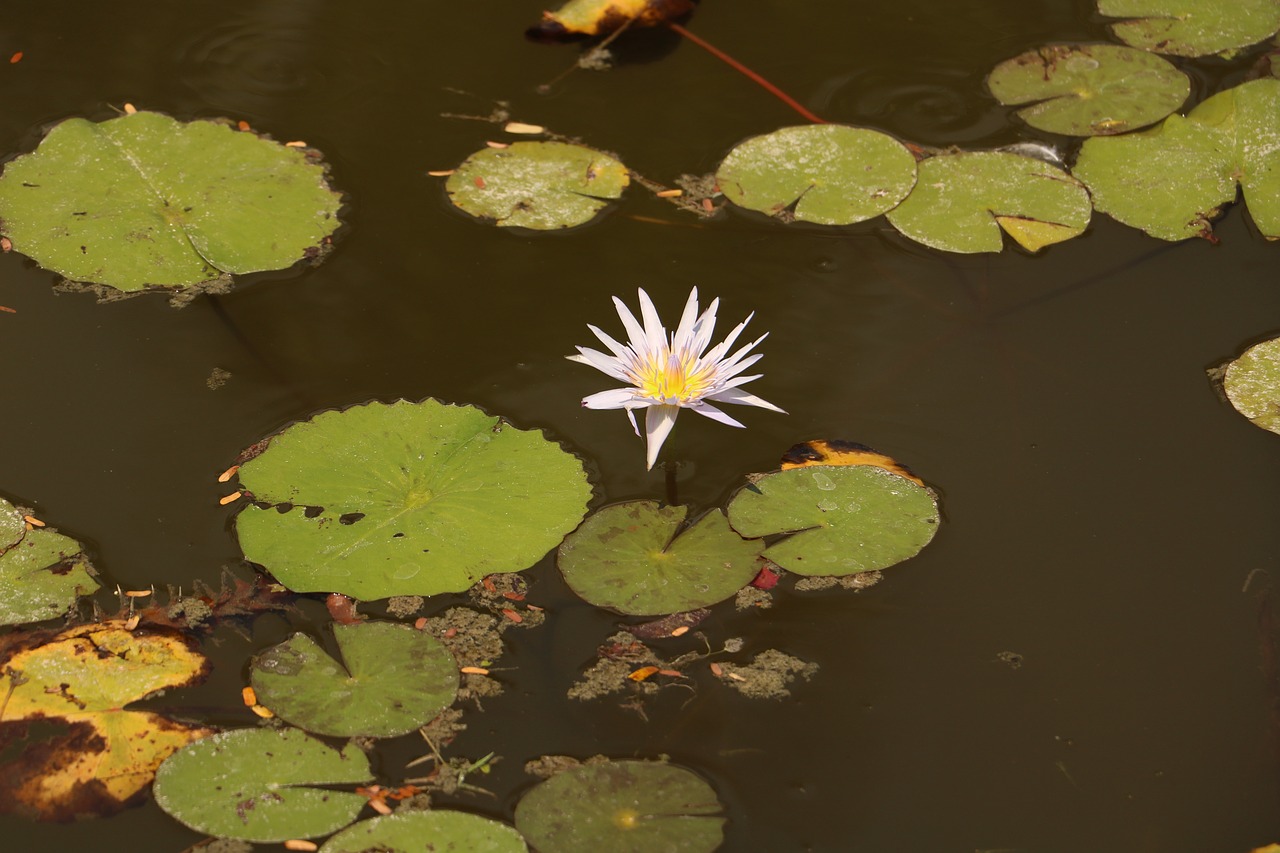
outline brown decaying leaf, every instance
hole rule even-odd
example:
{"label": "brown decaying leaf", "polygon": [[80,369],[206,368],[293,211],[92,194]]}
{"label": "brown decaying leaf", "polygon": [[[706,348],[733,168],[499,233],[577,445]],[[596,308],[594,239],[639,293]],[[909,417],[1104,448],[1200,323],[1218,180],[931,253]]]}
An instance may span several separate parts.
{"label": "brown decaying leaf", "polygon": [[784,453],[781,462],[782,469],[820,465],[829,466],[869,466],[882,468],[923,486],[927,485],[905,465],[888,456],[860,443],[839,439],[826,440],[817,439],[794,445]]}
{"label": "brown decaying leaf", "polygon": [[525,31],[528,38],[540,41],[568,41],[582,38],[608,35],[624,27],[650,27],[662,25],[688,15],[695,9],[696,0],[571,0],[555,12],[544,12],[541,22]]}

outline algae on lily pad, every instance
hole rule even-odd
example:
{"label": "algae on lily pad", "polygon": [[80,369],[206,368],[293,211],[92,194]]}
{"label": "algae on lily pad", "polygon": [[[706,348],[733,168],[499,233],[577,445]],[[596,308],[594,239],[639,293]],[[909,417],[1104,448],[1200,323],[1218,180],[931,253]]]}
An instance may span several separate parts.
{"label": "algae on lily pad", "polygon": [[870,219],[893,208],[911,191],[916,182],[916,157],[895,138],[871,129],[832,124],[789,127],[749,139],[731,150],[716,171],[716,181],[724,196],[739,206],[776,216],[827,225],[844,225]]}
{"label": "algae on lily pad", "polygon": [[1262,342],[1249,348],[1238,358],[1229,363],[1223,377],[1223,388],[1233,407],[1259,427],[1280,434],[1280,338]]}
{"label": "algae on lily pad", "polygon": [[730,523],[743,536],[752,537],[791,534],[765,548],[764,556],[783,568],[801,575],[839,576],[886,568],[914,556],[934,537],[940,520],[936,501],[930,490],[883,468],[862,465],[798,467],[760,476],[733,496],[728,509]]}
{"label": "algae on lily pad", "polygon": [[259,702],[290,724],[317,734],[344,737],[394,737],[420,728],[453,702],[458,688],[458,661],[435,637],[406,625],[384,622],[334,624],[333,629],[342,660],[336,661],[313,639],[302,632],[256,656],[251,667],[251,682]]}
{"label": "algae on lily pad", "polygon": [[635,853],[711,853],[723,843],[723,808],[711,786],[691,771],[659,761],[612,761],[603,763],[585,764],[560,772],[529,790],[516,806],[514,823],[531,846],[542,853]]}
{"label": "algae on lily pad", "polygon": [[1116,37],[1132,46],[1160,53],[1190,57],[1229,52],[1260,42],[1280,30],[1280,5],[1274,0],[1097,0],[1098,13],[1108,17],[1126,19],[1109,26]]}
{"label": "algae on lily pad", "polygon": [[683,527],[688,508],[683,506],[661,506],[653,501],[635,501],[601,508],[561,543],[556,560],[569,588],[589,603],[630,615],[665,615],[705,607],[731,597],[757,575],[761,543],[745,540],[732,530],[720,509],[708,512],[687,528]]}
{"label": "algae on lily pad", "polygon": [[520,833],[509,825],[477,815],[454,810],[431,809],[419,811],[410,811],[377,817],[354,824],[328,839],[320,849],[320,853],[365,853],[372,850],[381,853],[421,853],[426,850],[435,853],[524,853],[529,849]]}
{"label": "algae on lily pad", "polygon": [[326,787],[343,784],[359,785],[371,781],[372,773],[366,755],[354,744],[348,744],[339,751],[297,729],[254,729],[232,730],[200,740],[169,756],[156,774],[154,793],[158,806],[185,825],[208,835],[265,843],[325,835],[351,823],[369,800],[362,795]]}
{"label": "algae on lily pad", "polygon": [[80,543],[53,530],[27,525],[20,511],[7,501],[0,499],[0,626],[58,618],[70,609],[78,597],[95,591],[100,586]]}
{"label": "algae on lily pad", "polygon": [[473,216],[491,221],[500,226],[515,226],[537,230],[552,230],[580,225],[590,220],[613,199],[619,198],[631,179],[627,168],[613,157],[585,146],[555,141],[520,141],[501,149],[485,148],[469,156],[447,179],[446,189],[453,204]]}
{"label": "algae on lily pad", "polygon": [[908,198],[887,215],[892,226],[909,238],[932,248],[961,253],[998,252],[1003,249],[1002,230],[1030,252],[1080,235],[1092,216],[1089,196],[1083,185],[1058,167],[1038,159],[1006,152],[988,151],[937,155],[920,162],[917,186]]}
{"label": "algae on lily pad", "polygon": [[1111,45],[1055,46],[1037,48],[1001,63],[988,76],[987,83],[993,95],[1004,105],[1021,106],[1016,115],[1031,126],[1049,132],[1078,136],[1111,135],[1153,124],[1180,107],[1191,91],[1188,77],[1163,58],[1142,50]]}
{"label": "algae on lily pad", "polygon": [[1074,173],[1088,185],[1097,209],[1124,223],[1167,241],[1210,235],[1212,219],[1236,197],[1238,182],[1253,221],[1267,239],[1280,239],[1280,80],[1264,77],[1221,92],[1200,103],[1185,119],[1175,113],[1153,128],[1132,134],[1086,140],[1077,161]]}
{"label": "algae on lily pad", "polygon": [[266,449],[238,470],[240,482],[256,502],[236,516],[235,528],[246,558],[265,567],[281,583],[295,592],[338,592],[367,601],[397,595],[427,595],[464,590],[486,575],[529,569],[581,521],[592,491],[580,460],[536,431],[520,430],[472,406],[449,405],[430,399],[420,402],[371,403],[322,413],[271,438]]}
{"label": "algae on lily pad", "polygon": [[107,286],[122,291],[137,291],[149,286],[179,288],[210,282],[233,274],[282,269],[318,252],[337,227],[340,196],[328,186],[324,169],[304,152],[216,122],[200,120],[184,123],[162,114],[143,111],[98,123],[76,118],[63,121],[50,130],[35,152],[8,162],[0,179],[0,223],[13,248],[70,280]]}

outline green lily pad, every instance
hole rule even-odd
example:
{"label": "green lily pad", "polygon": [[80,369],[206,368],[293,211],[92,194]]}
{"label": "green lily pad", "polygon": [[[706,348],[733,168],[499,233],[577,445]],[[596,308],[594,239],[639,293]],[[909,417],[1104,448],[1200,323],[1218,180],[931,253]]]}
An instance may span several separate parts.
{"label": "green lily pad", "polygon": [[560,570],[571,589],[589,603],[630,615],[663,615],[705,607],[731,597],[757,575],[760,543],[744,540],[732,530],[720,509],[709,512],[681,531],[688,509],[683,506],[662,506],[652,501],[636,501],[606,507],[593,514],[561,544],[557,557]]}
{"label": "green lily pad", "polygon": [[1272,0],[1125,0],[1097,0],[1098,13],[1108,17],[1129,19],[1109,26],[1117,38],[1132,46],[1164,54],[1194,56],[1229,52],[1260,42],[1280,30],[1280,5]]}
{"label": "green lily pad", "polygon": [[832,124],[789,127],[749,139],[731,150],[718,168],[715,179],[724,196],[739,206],[777,216],[828,225],[849,224],[869,219],[890,210],[909,194],[916,181],[916,159],[909,150],[893,137],[870,129]]}
{"label": "green lily pad", "polygon": [[0,220],[13,248],[67,278],[133,292],[151,286],[184,287],[216,280],[227,275],[285,268],[316,252],[336,228],[340,196],[328,187],[323,168],[295,149],[208,120],[183,123],[160,113],[140,112],[99,123],[74,118],[54,126],[35,152],[8,162],[0,179]]}
{"label": "green lily pad", "polygon": [[515,226],[538,230],[551,230],[576,226],[589,221],[612,199],[618,198],[630,180],[629,172],[621,162],[603,153],[580,145],[551,141],[521,141],[502,149],[486,148],[469,156],[446,181],[446,189],[453,204],[475,217],[490,220],[500,226]]}
{"label": "green lily pad", "polygon": [[516,806],[515,825],[533,847],[542,853],[654,853],[711,853],[723,842],[722,807],[712,787],[693,772],[661,762],[618,761],[581,765],[558,774],[530,789]]}
{"label": "green lily pad", "polygon": [[998,252],[1003,249],[1002,230],[1030,252],[1080,235],[1092,217],[1089,197],[1085,187],[1061,169],[1041,160],[1012,153],[991,151],[944,154],[921,161],[916,188],[905,201],[887,215],[891,224],[908,238],[933,248],[960,253]]}
{"label": "green lily pad", "polygon": [[764,556],[783,568],[802,575],[839,576],[886,568],[915,556],[934,537],[940,520],[936,500],[928,489],[884,469],[870,466],[812,466],[785,470],[760,477],[734,495],[728,507],[730,523],[742,536],[759,537],[783,533],[792,534],[766,548]]}
{"label": "green lily pad", "polygon": [[1190,80],[1169,62],[1147,51],[1111,45],[1058,46],[1034,49],[997,65],[986,81],[992,93],[1002,104],[1015,106],[1029,103],[1016,114],[1030,126],[1050,132],[1078,136],[1111,135],[1150,125],[1178,109],[1190,93]]}
{"label": "green lily pad", "polygon": [[292,725],[317,734],[344,737],[394,737],[420,728],[453,702],[458,688],[458,664],[450,651],[428,634],[405,625],[382,622],[333,625],[343,664],[333,660],[313,638],[301,633],[259,655],[252,664],[251,681],[259,702]]}
{"label": "green lily pad", "polygon": [[1223,388],[1231,404],[1242,414],[1259,427],[1280,434],[1280,337],[1260,343],[1249,348],[1238,358],[1228,365],[1223,378]]}
{"label": "green lily pad", "polygon": [[354,743],[338,751],[296,729],[238,729],[199,740],[174,753],[159,767],[154,784],[155,800],[162,809],[192,829],[215,836],[265,843],[326,835],[352,822],[368,800],[360,795],[319,786],[368,783],[372,775],[366,756]]}
{"label": "green lily pad", "polygon": [[1211,234],[1211,220],[1236,197],[1237,182],[1243,188],[1246,204],[1257,227],[1268,239],[1280,239],[1280,80],[1267,78],[1255,80],[1216,94],[1196,107],[1186,118],[1174,114],[1152,129],[1121,136],[1086,140],[1078,159],[1074,173],[1088,185],[1097,209],[1126,224],[1168,241]]}
{"label": "green lily pad", "polygon": [[71,538],[48,529],[36,528],[28,530],[21,512],[10,503],[0,498],[0,626],[59,618],[70,609],[78,597],[95,591],[100,586],[80,543]]}
{"label": "green lily pad", "polygon": [[462,591],[489,574],[527,569],[553,548],[582,520],[591,492],[581,461],[538,432],[520,430],[473,407],[448,405],[430,399],[422,402],[373,403],[320,414],[273,437],[267,449],[239,469],[239,479],[255,500],[276,506],[249,505],[236,517],[235,527],[246,558],[267,568],[285,586],[297,592],[339,592],[365,601],[397,595],[425,595]]}
{"label": "green lily pad", "polygon": [[426,811],[412,811],[377,817],[357,823],[330,838],[320,849],[320,853],[364,853],[375,850],[381,853],[420,853],[427,850],[436,853],[524,853],[529,849],[520,833],[508,825],[476,815],[458,811],[433,809]]}

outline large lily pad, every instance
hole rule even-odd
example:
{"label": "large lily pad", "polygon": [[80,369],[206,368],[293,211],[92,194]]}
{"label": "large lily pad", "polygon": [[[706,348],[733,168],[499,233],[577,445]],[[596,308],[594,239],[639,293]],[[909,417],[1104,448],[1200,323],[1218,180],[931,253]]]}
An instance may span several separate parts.
{"label": "large lily pad", "polygon": [[474,216],[491,221],[500,226],[515,226],[538,230],[553,230],[582,224],[590,220],[613,199],[618,198],[631,179],[626,167],[609,155],[583,146],[555,141],[522,141],[501,149],[485,148],[469,156],[447,180],[446,188],[453,204]]}
{"label": "large lily pad", "polygon": [[930,490],[877,466],[814,466],[789,469],[760,477],[737,493],[729,504],[729,520],[742,536],[759,537],[783,533],[792,534],[766,548],[764,556],[785,569],[803,575],[838,576],[886,568],[916,555],[933,537],[940,521],[936,501]]}
{"label": "large lily pad", "polygon": [[190,641],[176,633],[128,631],[123,622],[113,621],[76,627],[13,653],[0,667],[0,707],[5,721],[0,722],[0,748],[5,756],[5,772],[0,779],[0,812],[16,812],[52,821],[115,813],[141,799],[162,760],[187,743],[212,733],[209,729],[177,723],[156,712],[127,710],[126,705],[162,690],[192,684],[204,677],[207,662]]}
{"label": "large lily pad", "polygon": [[1080,235],[1091,218],[1090,200],[1085,187],[1061,169],[1042,160],[1011,153],[993,152],[964,152],[931,157],[920,163],[917,187],[905,201],[887,215],[890,223],[908,238],[933,248],[962,253],[997,252],[1003,250],[1002,229],[1029,252]]}
{"label": "large lily pad", "polygon": [[432,400],[414,404],[403,400],[392,404],[374,403],[326,413],[293,425],[272,439],[266,450],[239,469],[240,481],[256,500],[276,506],[248,505],[234,523],[246,558],[265,566],[284,585],[298,592],[339,592],[362,599],[462,591],[487,574],[527,569],[558,543],[583,517],[591,491],[581,461],[538,432],[520,430],[473,407],[448,405]]}
{"label": "large lily pad", "polygon": [[425,850],[434,853],[524,853],[529,849],[520,833],[510,826],[481,816],[453,810],[431,809],[433,810],[404,812],[359,822],[333,836],[320,848],[320,853],[365,853],[372,850],[381,853],[420,853]]}
{"label": "large lily pad", "polygon": [[1174,114],[1154,128],[1133,134],[1085,141],[1074,173],[1089,186],[1096,208],[1122,222],[1169,241],[1210,234],[1212,219],[1237,196],[1237,183],[1242,187],[1249,212],[1260,231],[1270,239],[1280,238],[1280,80],[1267,78],[1252,81],[1219,93],[1197,106],[1186,118]]}
{"label": "large lily pad", "polygon": [[21,513],[10,503],[0,498],[0,625],[40,621],[64,615],[79,596],[92,592],[100,586],[80,544],[69,537],[44,528],[28,528]]}
{"label": "large lily pad", "polygon": [[516,827],[539,853],[653,853],[709,853],[719,847],[723,839],[722,807],[713,789],[695,773],[662,762],[620,761],[582,765],[560,773],[532,788],[515,807]]}
{"label": "large lily pad", "polygon": [[688,507],[662,506],[652,501],[638,501],[608,506],[593,514],[559,546],[558,566],[573,591],[592,604],[630,615],[662,615],[702,608],[731,597],[757,574],[760,543],[744,540],[732,530],[720,509],[709,512],[682,531]]}
{"label": "large lily pad", "polygon": [[1273,0],[1097,0],[1098,11],[1104,16],[1128,19],[1111,25],[1112,32],[1121,40],[1135,47],[1170,55],[1193,56],[1230,52],[1262,41],[1280,29],[1280,5]]}
{"label": "large lily pad", "polygon": [[916,159],[904,145],[888,135],[869,129],[832,124],[789,127],[746,140],[727,154],[716,173],[717,184],[726,197],[739,206],[796,220],[833,225],[849,224],[869,219],[889,210],[906,197],[916,182]]}
{"label": "large lily pad", "polygon": [[1240,357],[1229,363],[1223,377],[1223,389],[1234,408],[1258,426],[1280,434],[1280,338],[1262,342],[1247,349]]}
{"label": "large lily pad", "polygon": [[1179,108],[1190,93],[1190,80],[1169,62],[1147,51],[1111,45],[1054,46],[1032,50],[999,64],[986,79],[992,94],[1004,105],[1026,105],[1016,114],[1030,126],[1050,132],[1079,136],[1112,135],[1152,124]]}
{"label": "large lily pad", "polygon": [[318,786],[368,783],[372,775],[365,754],[352,743],[338,751],[296,729],[240,729],[199,740],[170,756],[157,771],[154,789],[156,801],[166,812],[193,829],[211,835],[265,843],[326,835],[352,822],[368,800],[361,795]]}
{"label": "large lily pad", "polygon": [[336,736],[394,737],[417,729],[453,702],[458,686],[458,666],[454,657],[442,644],[428,634],[405,625],[382,622],[333,625],[342,663],[329,656],[313,638],[301,633],[259,655],[252,664],[251,679],[258,701],[289,723],[317,734]]}
{"label": "large lily pad", "polygon": [[137,291],[149,285],[175,287],[195,285],[233,274],[284,268],[317,251],[338,225],[339,195],[328,187],[323,168],[299,151],[209,120],[182,123],[160,113],[140,112],[99,123],[74,118],[54,126],[35,152],[7,163],[0,181],[0,221],[14,248],[71,280],[105,285],[123,291]]}

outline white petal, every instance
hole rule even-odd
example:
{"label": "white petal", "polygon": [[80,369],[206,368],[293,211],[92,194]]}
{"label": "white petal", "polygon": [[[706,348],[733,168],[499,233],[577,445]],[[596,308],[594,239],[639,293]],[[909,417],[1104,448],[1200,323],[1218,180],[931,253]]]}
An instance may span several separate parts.
{"label": "white petal", "polygon": [[716,421],[734,427],[745,428],[745,425],[718,409],[705,402],[700,402],[689,407],[692,411]]}
{"label": "white petal", "polygon": [[588,365],[620,381],[629,382],[631,377],[624,364],[612,357],[593,349],[578,346],[579,355],[566,357],[569,360]]}
{"label": "white petal", "polygon": [[697,299],[697,288],[693,287],[688,298],[676,330],[672,336],[671,347],[672,351],[678,351],[691,337],[697,317],[698,304]]}
{"label": "white petal", "polygon": [[634,406],[636,399],[633,389],[624,388],[622,389],[611,389],[593,394],[583,398],[581,406],[592,409],[605,409],[628,408]]}
{"label": "white petal", "polygon": [[661,447],[673,428],[679,411],[679,406],[663,405],[657,405],[649,408],[646,414],[647,460],[647,469],[651,470]]}
{"label": "white petal", "polygon": [[666,333],[653,302],[643,289],[638,289],[642,320],[643,318],[646,351],[651,353],[661,350],[666,344]]}
{"label": "white petal", "polygon": [[751,381],[761,378],[764,374],[754,374],[756,375],[739,376],[720,383],[716,391],[711,396],[732,388],[739,387]]}
{"label": "white petal", "polygon": [[638,355],[644,350],[645,336],[644,332],[632,313],[618,297],[612,297],[615,307],[627,333],[632,350]]}
{"label": "white petal", "polygon": [[626,413],[636,435],[641,436],[634,412],[634,408],[628,407],[626,409]]}
{"label": "white petal", "polygon": [[589,329],[616,357],[626,360],[632,359],[633,355],[630,350],[603,331],[594,325],[588,324]]}
{"label": "white petal", "polygon": [[755,406],[786,414],[784,410],[758,397],[735,388],[731,388],[709,395],[705,398],[718,402]]}
{"label": "white petal", "polygon": [[692,337],[688,343],[689,351],[695,356],[700,355],[705,351],[713,334],[717,320],[717,312],[719,305],[719,298],[715,298],[705,311],[694,324],[692,331]]}

